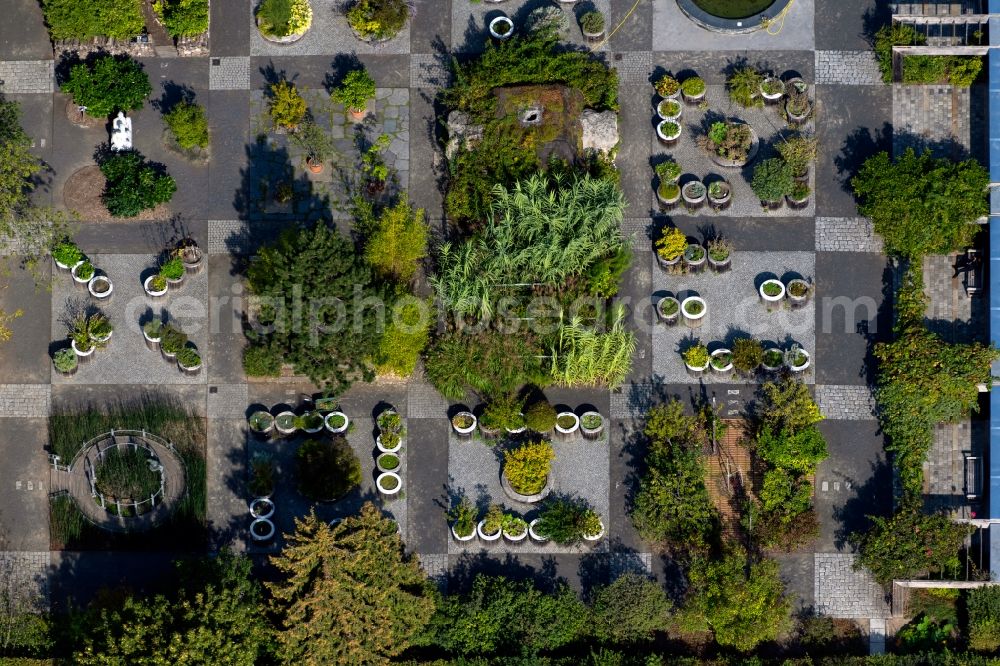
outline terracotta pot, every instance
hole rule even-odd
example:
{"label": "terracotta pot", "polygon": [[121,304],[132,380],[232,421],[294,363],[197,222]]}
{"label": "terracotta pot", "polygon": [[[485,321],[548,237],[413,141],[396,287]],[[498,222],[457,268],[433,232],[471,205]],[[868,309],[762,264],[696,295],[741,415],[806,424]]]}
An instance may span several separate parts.
{"label": "terracotta pot", "polygon": [[315,161],[310,158],[307,161],[307,167],[311,173],[318,174],[322,172],[324,167],[323,163]]}

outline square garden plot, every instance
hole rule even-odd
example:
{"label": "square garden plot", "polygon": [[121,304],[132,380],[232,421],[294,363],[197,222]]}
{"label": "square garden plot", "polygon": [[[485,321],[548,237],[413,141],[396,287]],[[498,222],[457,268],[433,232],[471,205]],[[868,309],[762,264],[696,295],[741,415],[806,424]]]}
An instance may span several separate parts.
{"label": "square garden plot", "polygon": [[[647,88],[650,101],[649,143],[654,164],[670,156],[682,169],[681,185],[697,179],[707,183],[721,178],[729,182],[733,192],[729,208],[716,212],[705,202],[699,209],[689,210],[682,201],[663,212],[672,216],[716,214],[737,217],[811,217],[815,215],[815,168],[810,168],[808,183],[812,193],[805,208],[793,209],[785,203],[779,210],[765,211],[750,186],[755,166],[765,159],[779,156],[774,146],[784,137],[792,136],[797,130],[806,135],[814,134],[814,124],[811,120],[796,130],[788,126],[780,114],[781,105],[744,109],[730,101],[724,85],[708,85],[704,102],[700,106],[682,102],[681,134],[674,146],[665,146],[659,140],[655,129],[660,121],[655,108],[660,99],[651,87]],[[724,167],[714,162],[710,153],[697,145],[698,136],[705,136],[712,123],[724,120],[743,121],[752,127],[759,141],[759,148],[755,158],[743,167]],[[649,193],[651,210],[661,210],[654,188],[658,182],[651,173]],[[815,89],[810,85],[809,96],[815,103]]]}
{"label": "square garden plot", "polygon": [[[249,475],[249,462],[255,454],[270,455],[275,465],[275,488],[272,498],[275,504],[275,512],[271,518],[276,528],[276,538],[266,546],[257,545],[249,536],[249,515],[247,519],[246,541],[253,552],[270,552],[278,550],[285,540],[280,536],[295,531],[294,519],[306,516],[313,507],[318,516],[325,521],[356,514],[365,502],[372,501],[397,523],[404,538],[407,534],[406,488],[407,484],[407,451],[411,443],[407,437],[399,454],[400,462],[399,473],[402,479],[403,489],[391,499],[378,491],[375,480],[379,473],[375,463],[378,450],[375,444],[374,421],[370,417],[358,418],[348,414],[353,426],[345,437],[361,464],[361,484],[339,500],[327,502],[315,502],[302,495],[297,489],[296,468],[296,452],[307,436],[299,434],[285,438],[273,437],[269,440],[261,440],[248,433],[247,446],[247,471]],[[239,492],[250,500],[246,477],[236,480]],[[322,432],[314,436],[330,438],[330,433]]]}
{"label": "square garden plot", "polygon": [[394,39],[375,45],[359,40],[347,22],[346,9],[351,4],[337,0],[310,0],[313,15],[311,27],[299,40],[289,44],[279,44],[265,40],[256,27],[255,18],[250,4],[246,15],[251,28],[250,56],[326,56],[339,53],[380,54],[409,54],[411,17]]}
{"label": "square garden plot", "polygon": [[468,0],[457,0],[451,3],[451,43],[455,51],[462,53],[481,53],[490,39],[489,24],[496,17],[505,15],[513,20],[515,34],[523,34],[526,30],[526,22],[530,13],[539,7],[553,7],[563,12],[564,22],[560,33],[561,41],[577,46],[588,48],[601,44],[597,51],[607,51],[607,44],[602,44],[603,38],[590,43],[583,35],[579,22],[581,16],[588,11],[596,9],[605,16],[605,36],[613,27],[610,23],[610,0],[593,0],[589,2],[560,3],[535,0],[519,0],[497,4],[493,2],[475,2]]}
{"label": "square garden plot", "polygon": [[[600,515],[605,527],[605,537],[593,544],[586,542],[571,546],[562,546],[553,542],[541,544],[528,538],[518,543],[511,543],[502,538],[494,542],[486,542],[477,538],[467,542],[458,542],[451,535],[449,522],[442,516],[438,528],[447,532],[449,554],[484,551],[491,553],[583,553],[595,550],[606,551],[611,526],[609,522],[609,493],[610,483],[608,426],[599,440],[588,440],[578,435],[566,440],[552,441],[555,456],[550,470],[551,496],[568,495],[585,501]],[[455,496],[463,494],[480,509],[480,519],[491,502],[501,505],[505,510],[519,515],[529,522],[537,517],[541,504],[523,504],[509,497],[501,487],[501,449],[508,443],[498,439],[496,448],[479,439],[463,440],[452,432],[449,436],[449,491]]]}
{"label": "square garden plot", "polygon": [[[188,274],[180,288],[171,288],[166,297],[156,301],[145,295],[142,284],[145,277],[156,272],[158,258],[153,255],[111,254],[97,254],[89,257],[99,274],[106,274],[113,282],[113,294],[106,303],[90,296],[85,287],[76,285],[68,271],[57,270],[53,280],[51,331],[53,348],[68,346],[72,314],[81,311],[101,311],[108,317],[115,331],[106,349],[96,349],[89,362],[81,363],[75,376],[67,377],[52,371],[52,384],[118,384],[141,385],[168,384],[204,384],[212,362],[209,353],[208,267],[196,275]],[[154,316],[163,316],[178,324],[198,349],[203,359],[203,366],[199,374],[193,377],[183,374],[174,362],[167,362],[158,351],[151,351],[146,346],[140,325]]]}
{"label": "square garden plot", "polygon": [[[731,349],[733,338],[753,336],[765,343],[774,343],[786,350],[795,342],[812,356],[810,367],[801,374],[805,383],[815,383],[814,371],[817,361],[815,349],[815,292],[804,307],[794,310],[786,306],[769,311],[759,299],[758,286],[766,279],[777,278],[786,281],[793,278],[814,279],[815,255],[810,252],[741,252],[737,246],[732,255],[732,268],[729,272],[718,274],[707,269],[701,274],[667,274],[653,261],[653,305],[663,296],[672,295],[681,300],[689,296],[699,296],[705,300],[708,310],[700,328],[688,328],[681,320],[672,328],[656,320],[653,330],[653,374],[666,384],[699,382],[687,373],[681,353],[699,339],[710,351],[725,347]],[[700,380],[706,383],[737,383],[741,381],[736,374],[724,376],[707,371]]]}

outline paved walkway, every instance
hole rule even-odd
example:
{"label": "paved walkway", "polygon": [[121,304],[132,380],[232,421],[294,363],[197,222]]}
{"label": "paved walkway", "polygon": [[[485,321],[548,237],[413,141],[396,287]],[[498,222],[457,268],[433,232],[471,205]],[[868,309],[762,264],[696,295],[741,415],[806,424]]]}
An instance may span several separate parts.
{"label": "paved walkway", "polygon": [[831,553],[816,553],[814,557],[815,600],[816,610],[819,614],[836,618],[890,618],[890,608],[883,590],[866,571],[854,569],[855,556],[851,554]]}

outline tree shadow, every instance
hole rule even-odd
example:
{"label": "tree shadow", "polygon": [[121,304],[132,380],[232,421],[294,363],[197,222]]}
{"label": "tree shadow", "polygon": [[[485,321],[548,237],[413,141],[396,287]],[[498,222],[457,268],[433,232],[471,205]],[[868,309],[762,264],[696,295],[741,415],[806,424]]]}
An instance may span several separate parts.
{"label": "tree shadow", "polygon": [[159,99],[153,100],[150,103],[153,108],[163,114],[170,112],[176,105],[182,102],[193,103],[195,96],[195,91],[186,84],[169,80],[161,83],[162,93]]}
{"label": "tree shadow", "polygon": [[315,192],[313,184],[305,173],[296,174],[287,148],[274,139],[267,137],[258,137],[258,140],[246,146],[246,167],[240,169],[241,183],[234,196],[233,205],[241,220],[293,220],[303,222],[332,222],[329,195]]}
{"label": "tree shadow", "polygon": [[971,155],[967,146],[960,142],[955,136],[939,137],[930,137],[903,130],[896,129],[892,134],[893,156],[901,156],[906,150],[911,149],[918,153],[928,152],[934,157],[960,161],[968,159]]}
{"label": "tree shadow", "polygon": [[842,474],[836,475],[836,480],[843,482],[851,482],[856,493],[841,505],[834,508],[833,516],[839,522],[834,535],[835,546],[842,550],[848,546],[851,534],[867,532],[872,525],[869,515],[877,514],[886,515],[891,514],[893,477],[892,467],[881,456],[870,464],[871,473],[863,485],[853,486],[855,480]]}
{"label": "tree shadow", "polygon": [[850,181],[858,172],[867,159],[879,152],[891,150],[893,133],[891,123],[885,122],[881,128],[875,129],[874,133],[868,127],[858,127],[849,134],[842,144],[840,154],[835,157],[834,161],[843,191],[854,194]]}
{"label": "tree shadow", "polygon": [[552,592],[561,584],[567,584],[566,578],[557,575],[556,560],[551,556],[542,556],[539,568],[522,561],[519,556],[508,553],[499,558],[486,552],[477,553],[463,553],[449,571],[448,588],[450,594],[464,594],[471,590],[474,581],[480,575],[504,577],[510,580],[527,580],[543,592]]}

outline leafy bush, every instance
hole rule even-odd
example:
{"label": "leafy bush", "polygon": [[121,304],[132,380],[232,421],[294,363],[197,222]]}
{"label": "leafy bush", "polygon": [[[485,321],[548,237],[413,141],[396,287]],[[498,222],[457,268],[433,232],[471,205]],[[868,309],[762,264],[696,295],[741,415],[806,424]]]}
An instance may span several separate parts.
{"label": "leafy bush", "polygon": [[305,33],[311,25],[312,17],[312,10],[309,0],[263,0],[257,10],[256,15],[258,27],[264,35],[276,38],[281,38]]}
{"label": "leafy bush", "polygon": [[384,209],[378,219],[374,220],[367,231],[367,240],[365,244],[365,257],[380,277],[403,283],[409,282],[416,271],[418,262],[426,256],[427,248],[428,227],[424,219],[424,210],[411,208],[405,193],[395,205]]}
{"label": "leafy bush", "polygon": [[162,172],[161,168],[146,162],[141,154],[135,150],[110,152],[101,157],[99,164],[101,171],[107,180],[102,196],[102,201],[110,213],[117,217],[133,217],[139,215],[142,211],[170,201],[176,189],[176,183],[172,177]]}
{"label": "leafy bush", "polygon": [[579,21],[582,30],[590,34],[597,34],[602,32],[605,28],[605,17],[600,11],[592,10],[585,13],[581,16]]}
{"label": "leafy bush", "polygon": [[425,360],[425,368],[429,380],[442,395],[451,400],[461,400],[469,387],[483,397],[492,398],[510,394],[527,383],[544,384],[548,375],[539,357],[544,351],[532,334],[508,335],[500,332],[486,331],[479,333],[452,331],[441,336],[429,347]]}
{"label": "leafy bush", "polygon": [[359,460],[343,436],[334,436],[329,439],[309,439],[302,443],[296,452],[298,485],[299,491],[307,498],[318,501],[338,499],[361,483],[361,469]]}
{"label": "leafy bush", "polygon": [[681,256],[687,248],[688,242],[685,234],[679,229],[675,227],[668,227],[663,229],[661,236],[656,242],[656,251],[661,258],[668,261],[675,259]]}
{"label": "leafy bush", "polygon": [[793,432],[786,430],[773,432],[769,426],[765,426],[756,439],[755,450],[758,455],[772,466],[807,475],[814,473],[817,465],[828,456],[825,440],[817,427],[812,426]]}
{"label": "leafy bush", "polygon": [[195,147],[204,148],[208,146],[209,138],[208,123],[202,106],[186,101],[181,101],[162,117],[180,147],[186,149],[191,149]]}
{"label": "leafy bush", "polygon": [[615,310],[611,327],[602,332],[595,327],[584,326],[581,318],[576,317],[558,329],[558,338],[552,349],[552,378],[565,386],[590,386],[605,385],[613,389],[622,386],[632,368],[632,357],[636,348],[636,338],[634,332],[624,329],[624,306],[618,305]]}
{"label": "leafy bush", "polygon": [[537,533],[544,536],[561,545],[571,545],[579,542],[588,532],[588,526],[594,514],[593,510],[584,502],[572,500],[568,498],[558,498],[547,502],[542,508],[538,516],[539,520],[535,527]]}
{"label": "leafy bush", "polygon": [[761,364],[763,360],[763,348],[761,342],[755,338],[737,338],[733,343],[733,351],[732,362],[735,369],[740,372],[751,372],[757,369]]}
{"label": "leafy bush", "polygon": [[209,20],[209,0],[156,0],[153,4],[153,9],[163,23],[168,33],[173,37],[192,37],[200,35],[208,30]]}
{"label": "leafy bush", "polygon": [[874,45],[874,49],[884,83],[891,84],[893,79],[892,54],[892,46],[923,45],[926,41],[926,37],[917,31],[915,27],[909,24],[892,22],[888,25],[883,26],[876,34]]}
{"label": "leafy bush", "polygon": [[968,590],[967,604],[969,628],[969,647],[975,650],[986,652],[994,652],[1000,648],[1000,587],[991,586]]}
{"label": "leafy bush", "polygon": [[654,82],[654,87],[658,95],[667,98],[677,93],[680,88],[680,84],[675,77],[668,74],[664,74]]}
{"label": "leafy bush", "polygon": [[818,142],[817,138],[796,135],[776,144],[776,149],[791,169],[793,176],[800,177],[806,174],[812,162],[816,159]]}
{"label": "leafy bush", "polygon": [[781,201],[787,195],[791,193],[794,182],[791,168],[783,159],[771,158],[761,162],[755,167],[751,185],[756,196],[763,202],[772,202]]}
{"label": "leafy bush", "polygon": [[254,344],[245,349],[243,355],[243,365],[244,371],[248,377],[276,377],[280,375],[282,358],[278,350],[265,344]]}
{"label": "leafy bush", "polygon": [[295,86],[283,79],[270,86],[269,113],[274,123],[279,126],[291,129],[296,127],[304,120],[307,109],[306,101],[297,90]]}
{"label": "leafy bush", "polygon": [[755,406],[755,421],[761,429],[767,427],[776,432],[784,430],[791,432],[797,432],[821,421],[823,417],[808,388],[804,383],[791,378],[786,378],[775,382],[767,382],[761,385],[759,398]]}
{"label": "leafy bush", "polygon": [[732,72],[727,79],[726,84],[729,96],[731,101],[745,108],[764,106],[760,93],[760,87],[763,80],[762,74],[752,67],[742,67]]}
{"label": "leafy bush", "polygon": [[162,328],[161,335],[161,350],[167,353],[177,354],[186,344],[188,339],[186,334],[178,328],[172,325],[167,325]]}
{"label": "leafy bush", "polygon": [[176,359],[178,363],[184,367],[189,369],[197,367],[202,363],[202,359],[196,348],[190,347],[183,347],[177,354]]}
{"label": "leafy bush", "polygon": [[56,245],[51,252],[53,259],[58,261],[64,265],[72,267],[84,258],[83,254],[76,244],[67,240]]}
{"label": "leafy bush", "polygon": [[633,643],[652,639],[655,633],[666,631],[670,615],[671,603],[660,583],[634,573],[623,574],[609,585],[599,588],[595,593],[592,605],[593,625],[594,634],[601,640],[617,643]]}
{"label": "leafy bush", "polygon": [[547,442],[540,441],[527,443],[504,453],[504,461],[503,472],[511,486],[519,493],[526,495],[533,495],[539,493],[544,487],[550,470],[551,462],[555,455],[551,445]]}
{"label": "leafy bush", "polygon": [[525,423],[528,429],[538,433],[545,433],[551,431],[555,426],[557,414],[555,409],[547,400],[542,399],[529,406],[525,411]]}
{"label": "leafy bush", "polygon": [[148,77],[140,63],[127,57],[107,55],[101,55],[88,62],[75,64],[70,69],[68,78],[61,86],[62,91],[72,96],[75,104],[85,106],[87,115],[97,118],[105,118],[120,110],[125,112],[141,109],[145,100],[153,92]]}
{"label": "leafy bush", "polygon": [[390,373],[399,376],[405,377],[412,374],[420,355],[427,346],[431,326],[433,321],[428,314],[431,310],[431,304],[428,300],[423,302],[413,299],[408,299],[404,298],[393,306],[393,320],[387,327],[378,345],[376,368],[380,374]]}
{"label": "leafy bush", "polygon": [[359,111],[365,109],[367,102],[376,96],[376,83],[366,69],[363,67],[346,73],[340,85],[331,93],[332,100],[342,104],[350,110]]}
{"label": "leafy bush", "polygon": [[87,2],[76,0],[41,0],[46,24],[53,40],[87,40],[97,37],[109,37],[120,40],[129,39],[143,33],[144,23],[141,0],[94,0]]}
{"label": "leafy bush", "polygon": [[918,259],[927,254],[947,254],[968,246],[979,229],[978,225],[969,224],[989,212],[987,201],[988,171],[974,159],[958,162],[945,158],[933,158],[928,151],[918,155],[910,148],[894,162],[885,151],[867,159],[851,183],[860,202],[858,209],[861,214],[872,218],[874,229],[885,241],[886,252],[892,255]]}
{"label": "leafy bush", "polygon": [[347,19],[350,26],[362,39],[376,41],[390,39],[395,36],[403,27],[409,16],[409,8],[404,0],[356,0],[355,4],[347,11]]}
{"label": "leafy bush", "polygon": [[681,84],[681,89],[682,93],[690,97],[693,96],[697,96],[705,92],[706,88],[706,84],[702,78],[697,76],[693,76],[685,79]]}
{"label": "leafy bush", "polygon": [[70,348],[63,348],[55,352],[53,356],[54,366],[59,372],[68,373],[78,366],[78,361],[76,353]]}

